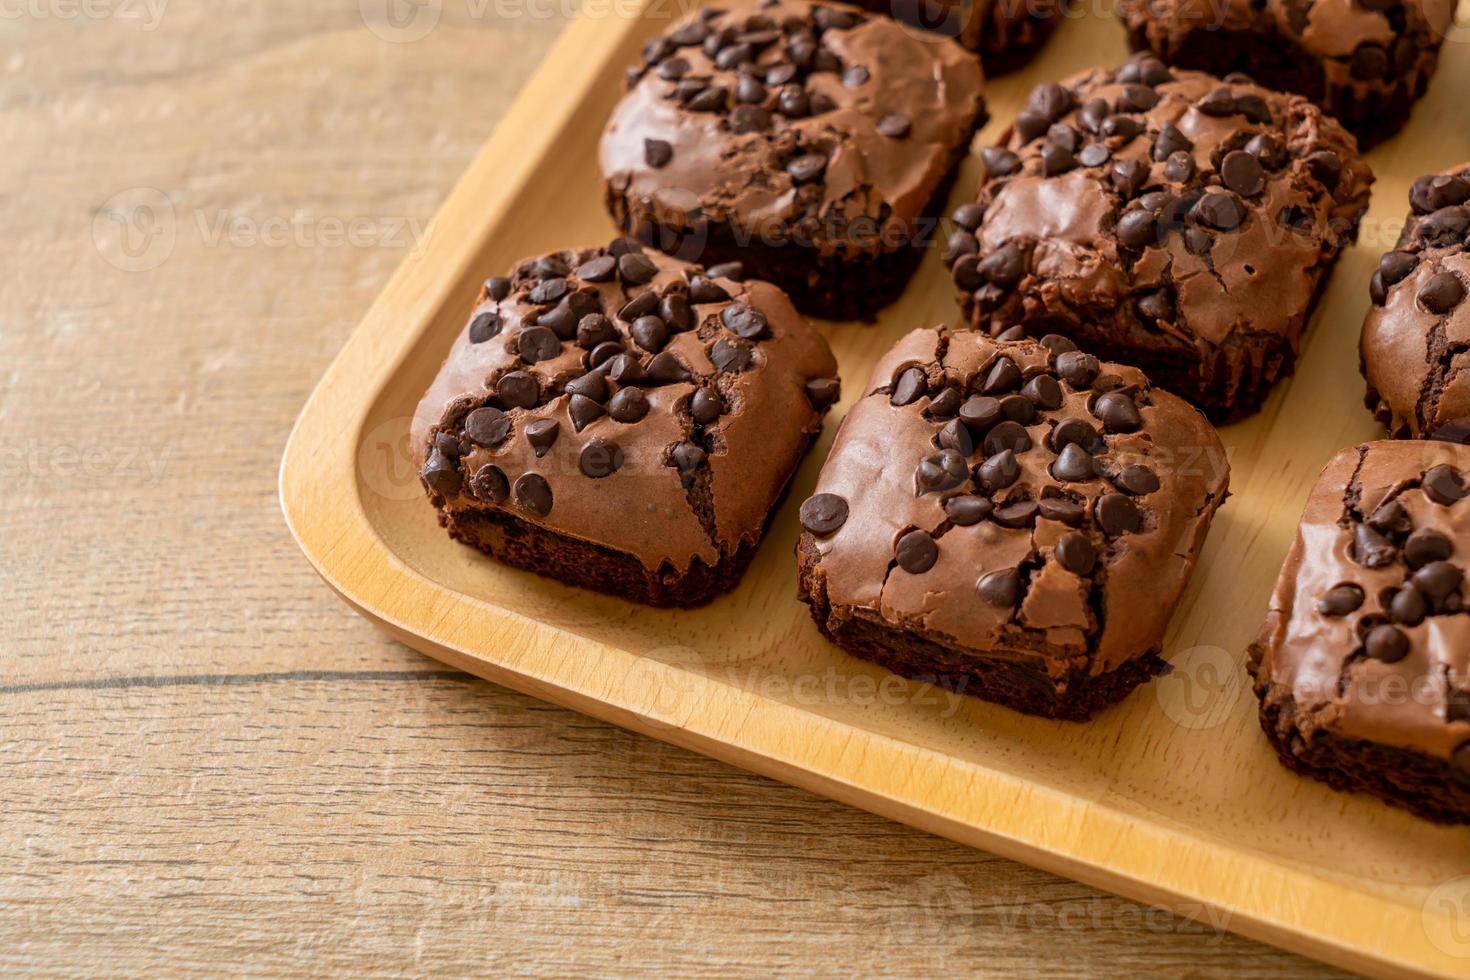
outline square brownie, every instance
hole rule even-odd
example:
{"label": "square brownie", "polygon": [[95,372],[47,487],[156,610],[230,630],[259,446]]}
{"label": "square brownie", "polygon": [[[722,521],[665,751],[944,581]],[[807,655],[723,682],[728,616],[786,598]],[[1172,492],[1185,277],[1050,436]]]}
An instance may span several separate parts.
{"label": "square brownie", "polygon": [[1379,441],[1344,450],[1329,463],[1309,497],[1298,532],[1275,587],[1266,621],[1250,655],[1262,726],[1287,769],[1326,782],[1335,789],[1366,793],[1440,823],[1470,823],[1470,613],[1466,607],[1464,572],[1470,553],[1469,447],[1429,441]]}
{"label": "square brownie", "polygon": [[1229,421],[1256,411],[1276,380],[1290,374],[1318,290],[1340,249],[1354,239],[1373,178],[1349,134],[1305,99],[1195,72],[1173,71],[1145,54],[1114,70],[1096,70],[1036,88],[1002,145],[983,150],[984,171],[977,201],[957,208],[946,254],[963,308],[976,327],[997,332],[1020,324],[1033,334],[1060,332],[1094,354],[1139,366],[1155,382],[1196,403],[1214,421]]}
{"label": "square brownie", "polygon": [[855,5],[874,12],[891,16],[902,23],[953,38],[968,49],[979,53],[986,76],[993,77],[1018,69],[1028,62],[1051,35],[1061,17],[1062,0],[854,0]]}
{"label": "square brownie", "polygon": [[1244,73],[1264,86],[1305,96],[1343,123],[1366,147],[1394,135],[1408,119],[1413,103],[1424,91],[1437,63],[1440,48],[1450,28],[1456,0],[1120,0],[1119,8],[1134,50],[1150,50],[1170,65],[1221,75]]}
{"label": "square brownie", "polygon": [[1101,363],[1058,335],[1034,341],[1000,342],[975,331],[924,329],[907,334],[877,365],[862,398],[848,411],[812,497],[801,506],[800,591],[822,633],[844,650],[901,674],[1042,716],[1084,720],[1168,667],[1160,655],[1165,629],[1192,573],[1214,512],[1227,495],[1229,466],[1216,432],[1195,408],[1150,384],[1136,368]]}
{"label": "square brownie", "polygon": [[779,499],[838,393],[835,360],[825,341],[777,288],[760,281],[743,282],[645,250],[636,242],[620,238],[606,248],[562,251],[520,262],[509,276],[486,281],[470,319],[414,416],[410,435],[423,485],[451,536],[514,566],[570,584],[653,605],[692,607],[734,587],[747,566]]}
{"label": "square brownie", "polygon": [[1366,403],[1395,438],[1435,438],[1464,443],[1470,440],[1470,303],[1466,302],[1470,278],[1470,168],[1470,162],[1415,180],[1410,193],[1411,212],[1395,249],[1384,255],[1369,284],[1371,305],[1365,318],[1360,345],[1361,365],[1368,389]]}
{"label": "square brownie", "polygon": [[705,9],[645,45],[642,65],[629,71],[626,93],[607,124],[599,150],[607,207],[623,230],[664,251],[713,266],[740,261],[748,275],[781,286],[802,312],[831,319],[868,319],[900,293],[933,235],[952,176],[984,117],[981,70],[973,55],[951,41],[845,5],[781,2]]}

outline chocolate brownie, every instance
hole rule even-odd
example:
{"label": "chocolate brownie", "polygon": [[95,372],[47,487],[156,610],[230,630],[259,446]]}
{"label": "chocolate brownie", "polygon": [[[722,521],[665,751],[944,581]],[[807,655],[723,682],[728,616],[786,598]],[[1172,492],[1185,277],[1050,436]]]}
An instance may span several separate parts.
{"label": "chocolate brownie", "polygon": [[802,311],[831,319],[867,319],[899,294],[932,236],[956,163],[967,153],[974,131],[984,120],[981,71],[974,56],[946,38],[927,36],[849,6],[787,1],[704,10],[648,43],[601,140],[600,162],[608,208],[622,229],[674,255],[715,265],[739,260],[750,277],[769,280],[786,290]]}
{"label": "chocolate brownie", "polygon": [[1094,353],[1138,366],[1155,382],[1191,400],[1216,421],[1233,420],[1257,410],[1274,382],[1290,374],[1318,288],[1341,247],[1354,239],[1373,178],[1349,134],[1305,99],[1194,72],[1172,71],[1150,56],[1140,54],[1116,70],[1096,70],[1036,88],[1002,145],[982,150],[984,168],[978,201],[958,207],[946,253],[963,308],[976,327],[997,331],[1021,324],[1034,335],[1058,331]]}
{"label": "chocolate brownie", "polygon": [[1168,64],[1217,74],[1244,73],[1267,87],[1302,94],[1337,118],[1367,146],[1393,135],[1408,119],[1413,102],[1423,93],[1435,68],[1442,43],[1451,24],[1455,0],[1120,0],[1119,9],[1135,50],[1151,50]]}
{"label": "chocolate brownie", "polygon": [[1264,730],[1286,767],[1339,789],[1367,793],[1438,822],[1470,823],[1470,612],[1466,609],[1464,571],[1470,559],[1470,447],[1425,441],[1379,441],[1344,450],[1329,463],[1309,497],[1297,536],[1281,571],[1263,628],[1249,655]]}
{"label": "chocolate brownie", "polygon": [[1470,279],[1470,162],[1415,181],[1410,194],[1411,213],[1394,250],[1383,256],[1370,284],[1371,307],[1365,319],[1360,348],[1362,369],[1368,385],[1367,405],[1395,438],[1428,437],[1460,442],[1470,441],[1470,356],[1470,302],[1466,302]]}
{"label": "chocolate brownie", "polygon": [[486,281],[470,319],[414,415],[411,436],[424,486],[450,535],[512,565],[567,583],[654,605],[690,607],[734,587],[748,564],[780,496],[838,394],[836,363],[825,341],[770,283],[746,282],[644,250],[637,242],[619,238],[606,248],[562,251],[517,263],[511,275]]}
{"label": "chocolate brownie", "polygon": [[1029,61],[1051,34],[1060,19],[1062,0],[853,0],[857,6],[893,17],[901,22],[953,38],[965,47],[980,54],[986,75],[993,77],[1017,69]]}
{"label": "chocolate brownie", "polygon": [[1217,434],[1196,409],[1151,385],[1136,368],[1102,363],[1058,335],[1034,341],[1000,342],[977,332],[924,329],[909,333],[877,364],[863,396],[845,418],[814,492],[799,510],[804,530],[798,548],[801,594],[823,634],[848,652],[904,674],[1038,715],[1083,720],[1167,668],[1160,654],[1166,626],[1192,572],[1214,512],[1227,494],[1229,468]]}

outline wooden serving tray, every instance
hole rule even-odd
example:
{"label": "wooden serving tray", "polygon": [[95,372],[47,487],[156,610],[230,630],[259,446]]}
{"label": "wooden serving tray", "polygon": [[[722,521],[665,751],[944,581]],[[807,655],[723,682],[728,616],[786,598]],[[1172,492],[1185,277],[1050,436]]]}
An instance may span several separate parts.
{"label": "wooden serving tray", "polygon": [[[1397,235],[1412,178],[1470,157],[1470,57],[1452,37],[1432,89],[1403,135],[1371,154],[1379,180],[1360,245],[1344,254],[1321,305],[1297,371],[1255,418],[1221,431],[1233,459],[1232,497],[1219,514],[1166,646],[1176,670],[1088,724],[1049,722],[896,679],[827,645],[796,598],[797,504],[809,494],[837,423],[879,354],[910,328],[956,320],[957,313],[937,250],[876,326],[822,325],[839,357],[847,394],[797,478],[741,588],[700,611],[658,611],[575,590],[508,569],[446,538],[411,469],[408,418],[465,320],[481,280],[536,252],[605,241],[615,233],[601,206],[594,154],[600,130],[643,38],[667,25],[676,5],[646,0],[643,17],[582,16],[565,33],[328,372],[306,407],[284,453],[280,491],[287,520],[310,561],[351,606],[401,640],[457,668],[948,837],[1346,967],[1383,975],[1470,975],[1470,831],[1440,828],[1368,799],[1339,794],[1283,771],[1260,733],[1243,663],[1307,493],[1322,466],[1338,448],[1381,435],[1362,405],[1356,346],[1371,270]],[[1033,84],[1126,56],[1122,27],[1097,14],[1070,18],[1031,68],[990,85],[991,137],[1017,112]],[[956,202],[973,192],[974,160],[957,181]]]}

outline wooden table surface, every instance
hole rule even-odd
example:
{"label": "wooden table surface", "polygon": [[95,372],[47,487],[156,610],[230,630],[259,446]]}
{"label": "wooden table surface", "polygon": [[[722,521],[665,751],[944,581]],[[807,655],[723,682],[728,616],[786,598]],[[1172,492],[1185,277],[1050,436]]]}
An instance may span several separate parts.
{"label": "wooden table surface", "polygon": [[880,819],[455,673],[377,634],[320,585],[286,532],[276,498],[276,466],[289,428],[311,387],[566,20],[570,0],[461,0],[385,21],[389,0],[209,0],[23,0],[0,7],[0,243],[10,273],[0,297],[0,745],[0,971],[57,974],[548,972],[986,971],[1004,974],[1318,976],[1327,968]]}

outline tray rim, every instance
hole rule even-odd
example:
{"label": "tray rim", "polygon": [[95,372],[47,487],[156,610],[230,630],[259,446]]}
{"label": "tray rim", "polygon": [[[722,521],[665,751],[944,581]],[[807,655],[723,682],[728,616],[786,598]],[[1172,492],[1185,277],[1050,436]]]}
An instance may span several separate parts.
{"label": "tray rim", "polygon": [[[702,675],[681,671],[679,698],[660,700],[652,676],[678,669],[528,618],[517,610],[448,590],[406,567],[378,537],[358,496],[354,455],[371,409],[438,311],[455,298],[455,287],[577,112],[590,86],[622,66],[612,63],[648,11],[664,0],[631,0],[621,21],[581,14],[572,19],[323,376],[297,419],[283,453],[279,479],[280,504],[291,535],[322,579],[355,611],[405,644],[468,673],[962,843],[1194,919],[1229,916],[1222,928],[1339,966],[1386,977],[1465,975],[1470,964],[1431,945],[1420,912],[1282,862],[1154,822],[931,749],[804,710]],[[491,654],[473,652],[471,634],[498,629],[513,639]],[[906,772],[901,786],[874,774]]]}

